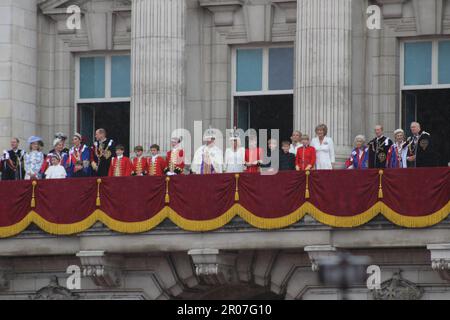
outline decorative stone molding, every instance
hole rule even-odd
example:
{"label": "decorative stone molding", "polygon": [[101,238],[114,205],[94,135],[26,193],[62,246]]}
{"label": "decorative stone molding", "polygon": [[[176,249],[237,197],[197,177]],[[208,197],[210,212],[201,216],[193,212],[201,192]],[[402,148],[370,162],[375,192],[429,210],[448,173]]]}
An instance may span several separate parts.
{"label": "decorative stone molding", "polygon": [[373,290],[373,298],[377,300],[419,300],[423,295],[423,289],[419,287],[414,283],[410,281],[403,278],[401,274],[401,270],[393,274],[392,278],[386,281],[381,284],[381,288],[377,290]]}
{"label": "decorative stone molding", "polygon": [[241,8],[243,4],[243,0],[200,0],[199,2],[200,6],[205,8],[212,12],[214,17],[214,22],[215,26],[221,26],[219,27],[228,26],[233,26],[234,22],[234,12]]}
{"label": "decorative stone molding", "polygon": [[[62,40],[77,51],[84,50],[112,50],[116,44],[125,47],[130,45],[131,33],[131,0],[114,0],[108,5],[91,1],[45,0],[39,3],[42,13],[56,22],[56,29]],[[79,6],[81,10],[81,30],[67,29],[67,19],[71,16],[67,12],[67,7],[74,4]],[[118,22],[118,18],[124,21]],[[118,29],[124,29],[121,33]],[[122,24],[126,25],[124,28]]]}
{"label": "decorative stone molding", "polygon": [[0,272],[0,292],[3,291],[5,291],[9,289],[9,281],[6,277],[5,273],[1,271]]}
{"label": "decorative stone molding", "polygon": [[398,18],[402,18],[403,14],[403,4],[407,1],[405,0],[378,0],[377,2],[381,7],[382,5],[382,11],[383,17],[387,19]]}
{"label": "decorative stone molding", "polygon": [[49,286],[44,287],[37,291],[35,295],[28,297],[32,300],[76,300],[80,298],[77,294],[73,293],[68,289],[60,285],[57,277],[53,276],[50,280]]}
{"label": "decorative stone molding", "polygon": [[273,5],[276,7],[280,8],[283,12],[285,16],[285,22],[288,23],[296,23],[297,19],[297,1],[295,0],[272,0]]}
{"label": "decorative stone molding", "polygon": [[[57,33],[61,35],[65,35],[76,34],[77,29],[68,29],[67,26],[67,20],[70,16],[71,15],[67,13],[67,8],[52,8],[41,11],[43,14],[48,16],[56,22],[56,27]],[[81,10],[81,18],[82,20],[85,15],[87,13],[83,10]]]}
{"label": "decorative stone molding", "polygon": [[312,270],[313,271],[318,271],[320,266],[321,261],[331,256],[335,256],[337,252],[336,248],[330,245],[317,245],[313,246],[307,246],[303,249],[307,252],[311,262]]}
{"label": "decorative stone molding", "polygon": [[10,282],[8,276],[10,269],[8,266],[0,262],[0,292],[3,291],[5,291],[9,289]]}
{"label": "decorative stone molding", "polygon": [[418,35],[429,35],[440,34],[442,33],[443,13],[443,0],[430,0],[426,1],[420,0],[412,0],[415,13],[417,30]]}
{"label": "decorative stone molding", "polygon": [[271,3],[265,4],[255,4],[247,3],[244,7],[246,31],[247,35],[247,42],[251,43],[254,42],[270,42],[272,39],[273,15],[273,7]]}
{"label": "decorative stone molding", "polygon": [[121,274],[122,256],[107,256],[104,251],[80,251],[75,255],[80,258],[82,269],[82,275],[86,277],[90,277],[97,286],[110,288],[119,286],[121,282]]}
{"label": "decorative stone molding", "polygon": [[237,254],[233,253],[224,253],[217,249],[193,249],[188,251],[188,253],[191,257],[195,267],[195,272],[202,282],[208,285],[221,285],[233,283],[237,283],[238,279],[236,268],[236,260]]}
{"label": "decorative stone molding", "polygon": [[432,244],[427,246],[427,249],[430,250],[431,256],[431,265],[432,269],[438,272],[442,279],[450,282],[450,244]]}

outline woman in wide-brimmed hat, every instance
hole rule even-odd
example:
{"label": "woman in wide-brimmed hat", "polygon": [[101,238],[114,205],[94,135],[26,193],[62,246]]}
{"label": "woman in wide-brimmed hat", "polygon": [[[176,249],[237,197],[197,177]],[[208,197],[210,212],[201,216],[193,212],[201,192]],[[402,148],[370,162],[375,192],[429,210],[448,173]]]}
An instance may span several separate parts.
{"label": "woman in wide-brimmed hat", "polygon": [[41,151],[42,146],[43,148],[43,143],[41,138],[36,136],[31,136],[28,140],[29,147],[29,151],[25,154],[24,158],[25,166],[25,180],[36,179],[41,179],[40,173],[39,173],[43,163],[44,159],[44,155]]}

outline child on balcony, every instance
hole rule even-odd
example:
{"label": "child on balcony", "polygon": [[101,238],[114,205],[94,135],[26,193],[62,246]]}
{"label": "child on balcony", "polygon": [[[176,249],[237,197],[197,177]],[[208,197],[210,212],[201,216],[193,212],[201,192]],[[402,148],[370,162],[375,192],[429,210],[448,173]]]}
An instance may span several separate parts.
{"label": "child on balcony", "polygon": [[299,171],[304,171],[314,169],[315,164],[316,160],[316,151],[314,147],[309,146],[310,142],[310,139],[308,135],[302,135],[301,140],[302,146],[297,149],[296,160],[296,170]]}
{"label": "child on balcony", "polygon": [[160,149],[159,145],[155,144],[153,144],[150,148],[151,156],[148,160],[149,175],[152,176],[162,176],[164,175],[164,171],[166,167],[166,162],[163,157],[159,155]]}
{"label": "child on balcony", "polygon": [[50,166],[46,169],[45,174],[46,179],[64,179],[68,176],[67,175],[65,168],[61,165],[61,159],[59,155],[55,153],[51,155],[51,166]]}
{"label": "child on balcony", "polygon": [[147,160],[143,155],[143,147],[141,146],[137,146],[134,148],[135,156],[135,157],[132,162],[132,175],[135,176],[143,176],[148,174],[148,164]]}
{"label": "child on balcony", "polygon": [[110,177],[118,177],[131,176],[132,170],[132,165],[130,160],[128,157],[124,156],[124,152],[125,150],[124,146],[120,144],[116,146],[116,156],[112,158],[111,164],[108,175]]}
{"label": "child on balcony", "polygon": [[263,155],[263,150],[257,146],[257,136],[255,135],[250,135],[249,138],[249,148],[245,150],[245,159],[246,171],[244,172],[251,173],[259,173],[260,171],[260,167],[262,163]]}

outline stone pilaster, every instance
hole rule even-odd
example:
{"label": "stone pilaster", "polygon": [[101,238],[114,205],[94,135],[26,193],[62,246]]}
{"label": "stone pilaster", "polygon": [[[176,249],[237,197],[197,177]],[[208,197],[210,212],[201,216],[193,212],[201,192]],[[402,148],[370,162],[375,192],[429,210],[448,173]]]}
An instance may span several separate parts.
{"label": "stone pilaster", "polygon": [[314,135],[315,126],[324,122],[329,128],[328,135],[333,138],[336,148],[336,154],[338,158],[346,157],[352,141],[351,134],[351,67],[352,33],[351,29],[352,5],[352,0],[298,0],[297,5],[296,65],[296,76],[294,114],[294,127],[305,133]]}
{"label": "stone pilaster", "polygon": [[185,0],[132,0],[132,84],[131,107],[131,147],[142,143],[147,149],[151,143],[159,143],[163,151],[169,148],[170,136],[173,130],[184,127],[185,97],[185,29],[186,5]]}
{"label": "stone pilaster", "polygon": [[[28,1],[0,1],[0,10],[1,14],[0,25],[0,150],[8,148],[11,137],[17,137],[23,140],[36,133],[36,124],[37,120],[36,111],[37,63],[37,7],[36,0]],[[22,143],[21,148],[26,148],[26,143]]]}

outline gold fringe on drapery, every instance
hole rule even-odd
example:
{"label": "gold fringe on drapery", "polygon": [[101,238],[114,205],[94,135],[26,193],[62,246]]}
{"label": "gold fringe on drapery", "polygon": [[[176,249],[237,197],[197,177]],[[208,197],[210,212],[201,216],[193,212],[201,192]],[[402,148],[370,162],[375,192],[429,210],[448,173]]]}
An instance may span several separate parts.
{"label": "gold fringe on drapery", "polygon": [[98,209],[82,221],[70,224],[53,223],[46,220],[34,211],[30,211],[22,220],[11,226],[0,227],[0,238],[12,237],[22,232],[32,223],[36,224],[42,230],[50,234],[61,235],[69,235],[79,233],[87,230],[98,221],[103,223],[110,229],[117,232],[133,234],[149,231],[157,226],[167,218],[184,230],[198,232],[212,231],[221,228],[230,222],[235,216],[239,216],[249,224],[260,229],[279,229],[287,227],[299,221],[307,214],[324,224],[332,227],[349,228],[360,226],[368,222],[380,213],[396,225],[408,228],[422,228],[434,225],[447,218],[450,213],[450,201],[441,209],[427,216],[415,217],[402,215],[389,208],[384,202],[379,201],[366,211],[355,216],[338,216],[325,213],[309,202],[305,203],[292,213],[278,218],[268,218],[260,217],[249,211],[240,204],[236,204],[216,218],[208,220],[191,220],[183,217],[167,206],[154,216],[146,220],[138,222],[126,222],[113,219],[106,213]]}

